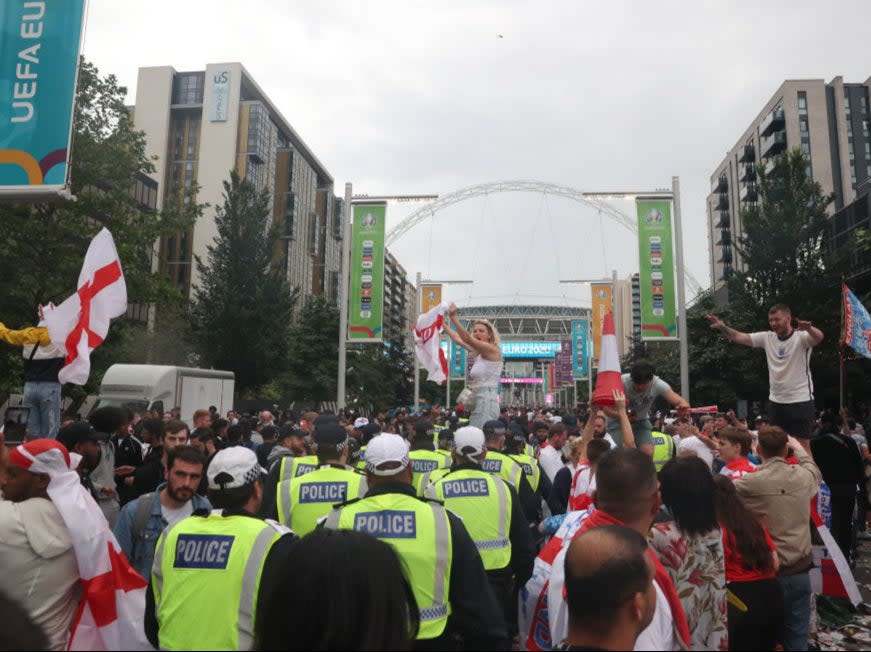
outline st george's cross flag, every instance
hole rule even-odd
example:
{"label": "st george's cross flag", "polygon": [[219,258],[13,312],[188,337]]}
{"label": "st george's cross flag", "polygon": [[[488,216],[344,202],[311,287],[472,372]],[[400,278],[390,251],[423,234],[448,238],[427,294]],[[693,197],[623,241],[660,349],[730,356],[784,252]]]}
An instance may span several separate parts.
{"label": "st george's cross flag", "polygon": [[845,283],[842,287],[843,301],[843,323],[842,342],[866,358],[871,358],[871,316],[856,296],[849,289]]}
{"label": "st george's cross flag", "polygon": [[105,227],[91,240],[78,281],[78,290],[56,308],[45,310],[45,323],[52,341],[66,344],[66,363],[57,375],[60,383],[86,384],[90,371],[90,352],[101,344],[107,335],[111,319],[124,314],[127,309],[127,291],[119,257],[111,233]]}
{"label": "st george's cross flag", "polygon": [[82,456],[69,452],[58,440],[36,439],[20,445],[9,452],[8,463],[33,473],[47,474],[50,480],[46,491],[67,527],[73,546],[83,591],[71,630],[67,650],[152,650],[144,631],[144,615],[148,583],[132,568],[114,536],[99,506],[82,484],[76,470]]}
{"label": "st george's cross flag", "polygon": [[428,373],[427,380],[433,381],[440,384],[446,380],[448,372],[447,360],[441,345],[441,334],[444,328],[444,313],[447,309],[447,304],[441,303],[419,316],[413,328],[413,332],[415,347],[415,352],[421,365]]}

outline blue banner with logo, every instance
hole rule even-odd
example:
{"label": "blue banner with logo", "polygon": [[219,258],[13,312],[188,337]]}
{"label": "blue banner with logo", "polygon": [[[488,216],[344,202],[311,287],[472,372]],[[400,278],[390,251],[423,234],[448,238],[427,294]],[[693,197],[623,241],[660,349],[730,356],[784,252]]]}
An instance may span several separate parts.
{"label": "blue banner with logo", "polygon": [[84,13],[84,0],[47,1],[27,0],[4,0],[0,5],[0,50],[2,69],[0,77],[0,194],[25,196],[56,195],[67,183],[69,168],[69,152],[79,55]]}
{"label": "blue banner with logo", "polygon": [[843,291],[844,327],[842,341],[856,352],[867,358],[871,358],[871,316],[863,305],[847,286],[843,284],[842,293]]}
{"label": "blue banner with logo", "polygon": [[588,361],[587,348],[588,324],[587,320],[574,320],[572,323],[572,374],[574,378],[580,379],[588,377]]}
{"label": "blue banner with logo", "polygon": [[466,349],[451,340],[449,344],[450,353],[449,358],[449,372],[451,380],[465,380],[467,364],[467,353]]}

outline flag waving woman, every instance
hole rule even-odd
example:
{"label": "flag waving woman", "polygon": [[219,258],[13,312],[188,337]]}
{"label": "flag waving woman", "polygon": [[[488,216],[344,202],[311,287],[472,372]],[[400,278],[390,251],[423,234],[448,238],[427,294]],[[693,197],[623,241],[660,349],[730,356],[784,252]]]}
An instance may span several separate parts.
{"label": "flag waving woman", "polygon": [[503,362],[500,346],[500,336],[494,326],[487,320],[475,320],[472,324],[471,333],[463,327],[457,315],[457,306],[451,302],[448,311],[450,321],[456,330],[452,330],[447,323],[444,331],[454,342],[471,352],[473,361],[468,375],[466,388],[471,391],[473,404],[470,420],[470,425],[482,428],[487,421],[499,418],[499,391]]}

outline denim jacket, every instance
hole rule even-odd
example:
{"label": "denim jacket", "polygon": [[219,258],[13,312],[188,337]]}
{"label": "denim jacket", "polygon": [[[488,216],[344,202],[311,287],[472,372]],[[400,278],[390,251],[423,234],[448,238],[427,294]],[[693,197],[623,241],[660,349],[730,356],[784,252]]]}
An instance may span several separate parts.
{"label": "denim jacket", "polygon": [[[143,529],[141,537],[136,537],[133,531],[135,517],[140,500],[152,500],[151,496],[145,495],[130,502],[123,507],[114,529],[114,534],[122,550],[135,570],[146,580],[150,580],[156,542],[158,538],[168,523],[163,516],[160,500],[154,500],[151,513]],[[203,509],[211,511],[212,507],[209,500],[195,493],[192,499],[193,510],[198,511]],[[165,481],[157,487],[156,492],[160,492],[166,485]]]}

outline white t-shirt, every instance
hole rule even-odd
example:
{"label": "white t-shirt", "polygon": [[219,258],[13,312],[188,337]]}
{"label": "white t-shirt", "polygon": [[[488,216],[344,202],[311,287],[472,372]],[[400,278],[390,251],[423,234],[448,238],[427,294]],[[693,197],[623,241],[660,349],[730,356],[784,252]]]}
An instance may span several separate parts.
{"label": "white t-shirt", "polygon": [[668,601],[658,584],[654,582],[656,593],[656,609],[651,623],[639,634],[633,650],[666,650],[671,651],[679,649],[675,635],[672,615]]}
{"label": "white t-shirt", "polygon": [[170,527],[180,520],[192,515],[193,511],[193,505],[191,500],[188,500],[181,508],[173,509],[167,507],[161,503],[162,514],[168,525],[166,526]]}
{"label": "white t-shirt", "polygon": [[812,347],[810,335],[807,331],[794,330],[791,336],[785,340],[780,340],[774,331],[749,333],[753,348],[761,348],[765,350],[768,365],[770,389],[769,400],[777,403],[790,404],[813,400],[813,386],[809,364]]}
{"label": "white t-shirt", "polygon": [[539,464],[552,483],[557,472],[564,466],[560,451],[550,445],[542,447],[539,454]]}
{"label": "white t-shirt", "polygon": [[678,454],[685,450],[689,450],[693,452],[708,465],[709,468],[712,468],[714,458],[712,450],[700,439],[693,435],[691,436],[682,438],[677,445]]}

